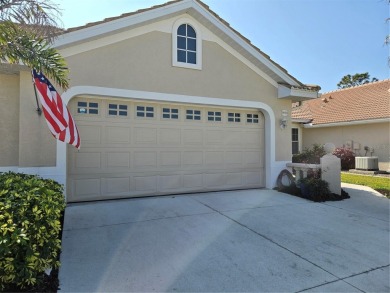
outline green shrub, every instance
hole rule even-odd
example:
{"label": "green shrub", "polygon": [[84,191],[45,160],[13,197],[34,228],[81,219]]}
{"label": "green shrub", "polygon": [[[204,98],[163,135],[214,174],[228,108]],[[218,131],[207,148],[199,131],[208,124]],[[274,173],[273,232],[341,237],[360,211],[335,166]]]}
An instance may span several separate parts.
{"label": "green shrub", "polygon": [[294,154],[292,158],[292,162],[295,163],[316,164],[320,164],[320,158],[326,154],[326,153],[322,145],[318,144],[314,144],[311,148],[305,148],[302,152],[298,154]]}
{"label": "green shrub", "polygon": [[326,201],[331,193],[329,189],[329,185],[328,182],[316,177],[306,177],[308,178],[303,178],[299,180],[299,183],[301,187],[302,195],[304,197],[317,202]]}
{"label": "green shrub", "polygon": [[42,283],[45,269],[59,267],[58,256],[60,252],[61,242],[59,235],[61,228],[60,218],[65,206],[62,186],[53,180],[43,179],[37,176],[9,172],[0,174],[0,291],[9,288],[24,288]]}

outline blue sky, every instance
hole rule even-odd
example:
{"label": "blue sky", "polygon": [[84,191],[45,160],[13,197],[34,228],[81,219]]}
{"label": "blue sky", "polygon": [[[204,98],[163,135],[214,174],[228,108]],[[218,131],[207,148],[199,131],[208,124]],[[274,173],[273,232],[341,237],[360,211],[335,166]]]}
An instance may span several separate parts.
{"label": "blue sky", "polygon": [[[337,89],[337,84],[344,75],[366,72],[380,80],[389,78],[389,68],[387,62],[390,48],[384,45],[385,36],[389,33],[389,25],[385,21],[389,16],[389,6],[386,0],[203,0],[215,12],[276,62],[286,69],[301,82],[311,84],[319,84],[322,88],[321,93]],[[57,0],[62,11],[62,20],[65,28],[83,25],[89,22],[98,21],[105,18],[167,2],[163,0]]]}

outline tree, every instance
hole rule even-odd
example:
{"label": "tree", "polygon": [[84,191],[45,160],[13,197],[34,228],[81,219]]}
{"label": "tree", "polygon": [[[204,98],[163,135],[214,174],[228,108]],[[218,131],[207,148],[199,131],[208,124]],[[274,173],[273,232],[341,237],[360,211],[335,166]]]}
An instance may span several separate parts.
{"label": "tree", "polygon": [[51,47],[51,43],[62,30],[59,25],[59,18],[60,12],[57,6],[49,0],[0,0],[0,62],[15,64],[22,63],[27,66],[43,72],[46,76],[52,79],[61,87],[65,89],[69,86],[67,75],[68,71],[65,60],[58,51]]}
{"label": "tree", "polygon": [[360,85],[365,84],[372,82],[378,81],[377,77],[376,79],[375,77],[370,80],[370,76],[368,72],[364,73],[356,73],[356,74],[352,76],[349,74],[344,76],[337,85],[339,89],[342,89]]}

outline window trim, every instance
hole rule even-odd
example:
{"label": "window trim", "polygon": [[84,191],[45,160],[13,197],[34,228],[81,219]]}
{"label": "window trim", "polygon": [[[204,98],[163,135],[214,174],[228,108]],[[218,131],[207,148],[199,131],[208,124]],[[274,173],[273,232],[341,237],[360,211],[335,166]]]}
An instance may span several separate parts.
{"label": "window trim", "polygon": [[[138,119],[155,119],[156,117],[156,108],[155,106],[151,106],[146,104],[136,104],[135,107],[135,118]],[[147,115],[148,113],[152,113],[153,115],[153,117],[148,117]],[[144,116],[138,116],[138,112],[143,113],[144,113]],[[146,109],[150,107],[151,108],[153,108],[153,111],[149,111]],[[144,107],[144,110],[138,110],[138,107]]]}
{"label": "window trim", "polygon": [[[76,104],[76,114],[79,115],[85,115],[100,116],[101,114],[101,105],[99,101],[95,100],[78,100]],[[79,106],[79,103],[86,103],[87,105],[85,107]],[[97,107],[90,107],[91,102],[92,103],[96,103],[97,105]],[[98,112],[96,113],[90,113],[90,110],[95,110]],[[85,112],[80,112],[80,108],[81,110],[83,108],[87,111]]]}
{"label": "window trim", "polygon": [[[172,66],[193,69],[202,70],[202,39],[200,27],[190,18],[181,18],[176,20],[173,26],[172,31]],[[187,24],[191,26],[195,30],[196,36],[196,64],[181,62],[177,61],[177,31],[180,25]]]}
{"label": "window trim", "polygon": [[[179,121],[180,119],[180,109],[178,107],[176,108],[169,106],[162,106],[160,107],[161,111],[161,120],[166,120]],[[164,109],[168,109],[170,111],[168,112],[164,112]],[[177,113],[173,113],[172,110],[177,110]],[[173,118],[172,115],[176,115],[177,117],[178,118]],[[169,117],[164,117],[164,115],[169,115]]]}
{"label": "window trim", "polygon": [[[293,147],[293,143],[296,143],[297,145],[297,153],[294,154],[299,154],[300,152],[300,138],[299,136],[300,132],[298,127],[292,127],[291,130],[291,151],[294,156]],[[293,140],[293,130],[297,129],[295,130],[297,130],[296,137],[297,135],[297,140]]]}
{"label": "window trim", "polygon": [[[107,104],[107,118],[129,118],[130,116],[130,105],[129,105],[126,103],[122,103],[122,104],[115,101],[109,101]],[[117,107],[116,109],[110,108],[110,105],[116,105]],[[127,108],[126,110],[122,109],[120,109],[120,106],[126,106]],[[110,114],[110,111],[117,111],[117,114]],[[126,112],[126,115],[120,115],[120,112]]]}

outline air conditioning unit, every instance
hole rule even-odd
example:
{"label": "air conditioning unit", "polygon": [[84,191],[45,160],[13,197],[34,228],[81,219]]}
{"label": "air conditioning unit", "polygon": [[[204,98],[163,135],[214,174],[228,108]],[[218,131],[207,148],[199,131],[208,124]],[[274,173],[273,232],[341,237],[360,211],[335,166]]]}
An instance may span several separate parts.
{"label": "air conditioning unit", "polygon": [[355,157],[355,169],[362,170],[372,171],[376,171],[379,169],[378,166],[378,157]]}

